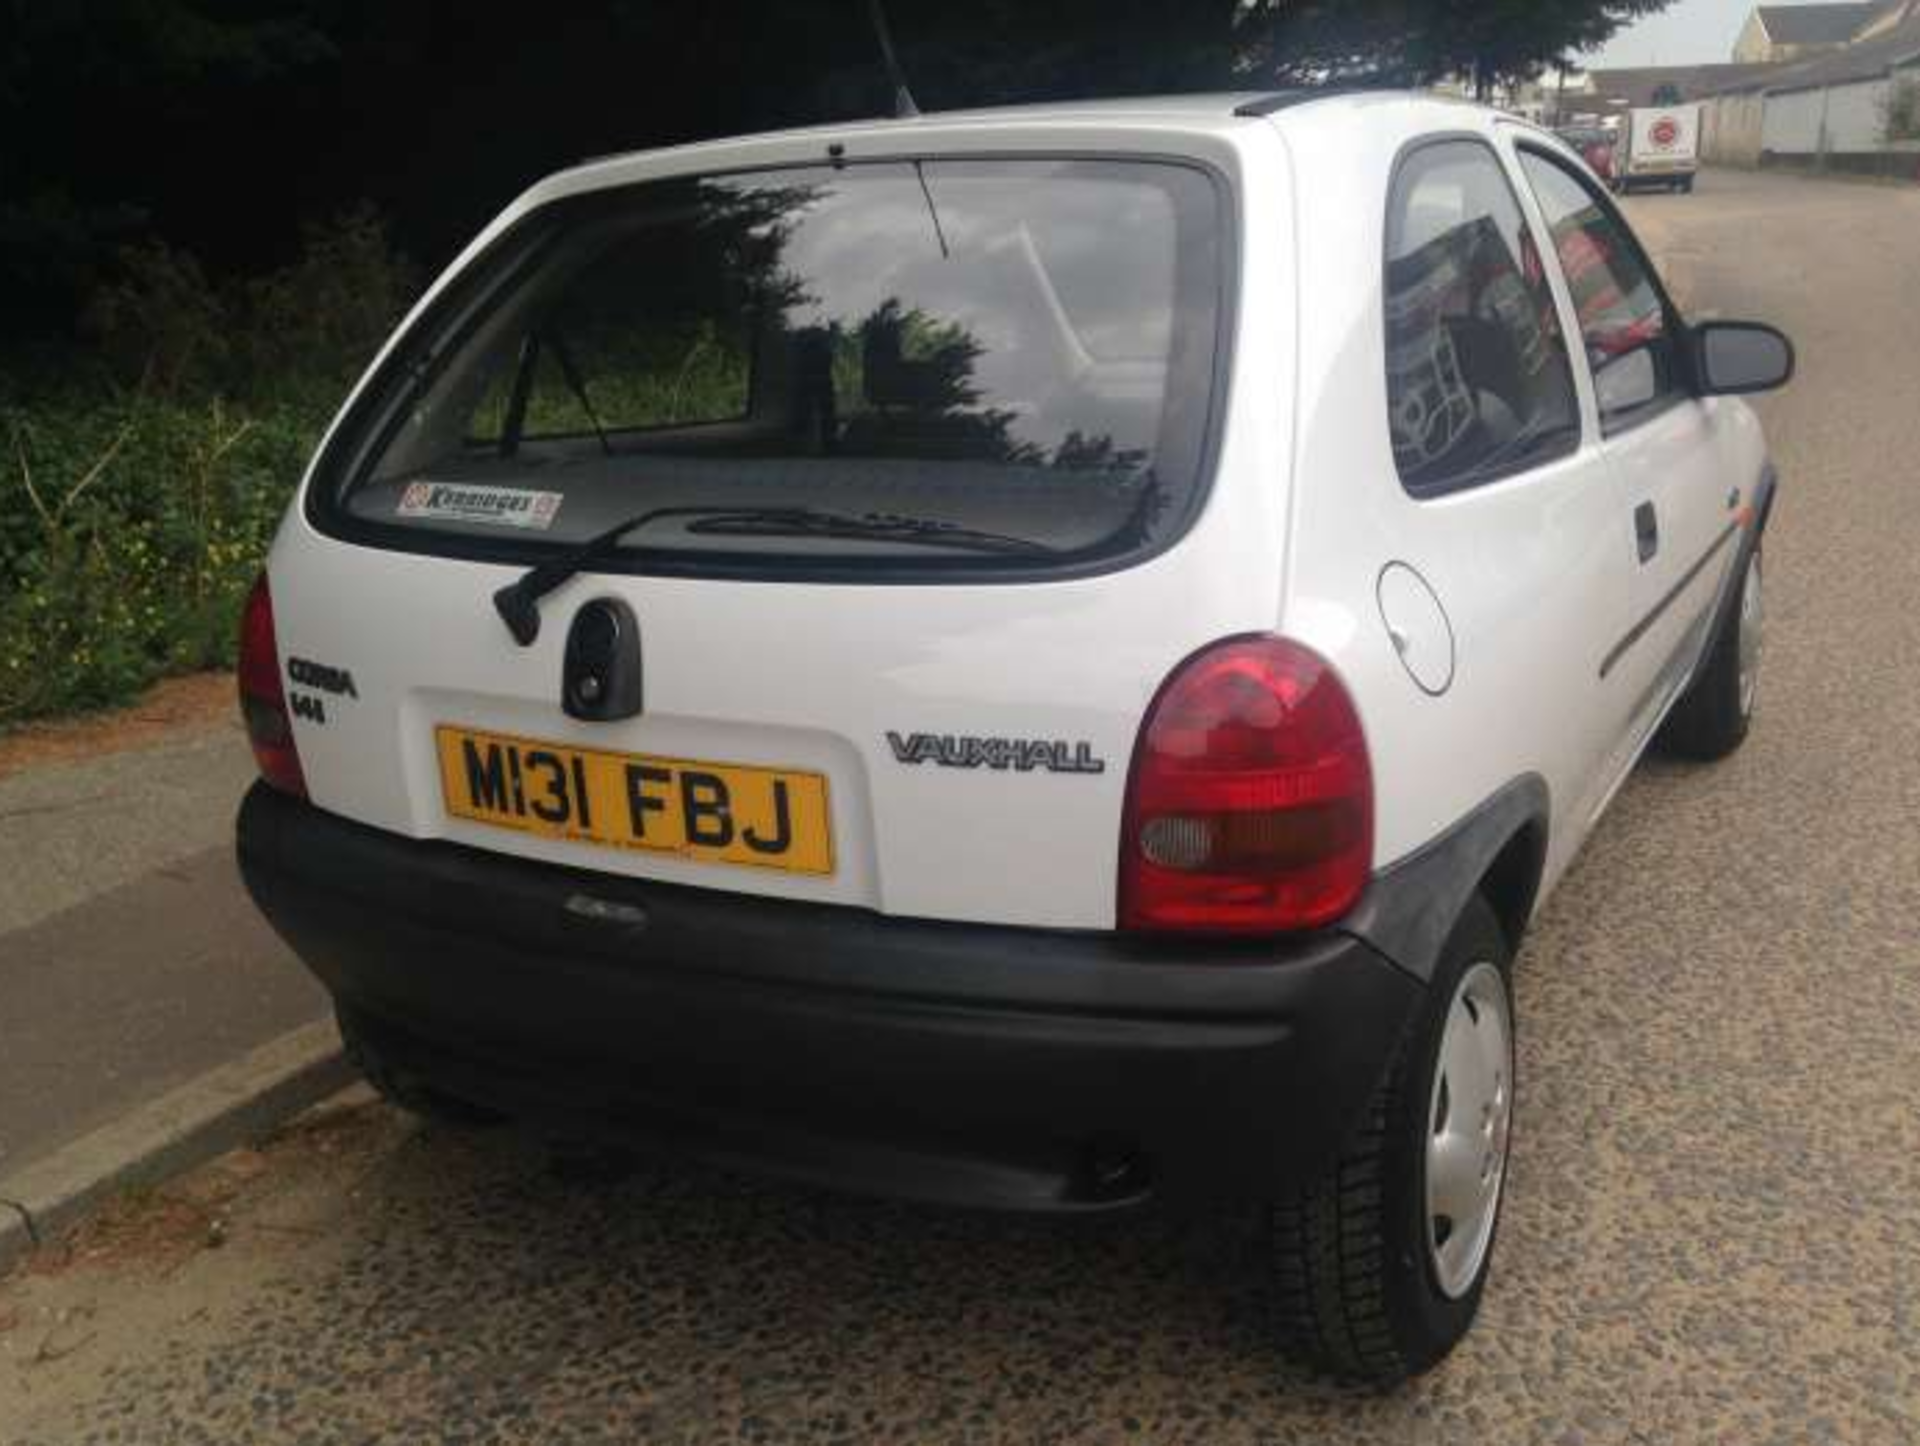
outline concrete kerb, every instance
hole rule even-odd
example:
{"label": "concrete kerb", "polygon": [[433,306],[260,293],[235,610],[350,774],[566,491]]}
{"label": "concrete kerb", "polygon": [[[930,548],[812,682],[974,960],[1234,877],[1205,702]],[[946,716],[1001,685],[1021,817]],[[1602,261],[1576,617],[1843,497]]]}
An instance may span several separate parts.
{"label": "concrete kerb", "polygon": [[268,1133],[280,1123],[343,1089],[354,1077],[330,1019],[296,1029],[132,1111],[125,1116],[0,1179],[0,1273],[60,1235],[88,1209],[115,1190],[155,1183]]}

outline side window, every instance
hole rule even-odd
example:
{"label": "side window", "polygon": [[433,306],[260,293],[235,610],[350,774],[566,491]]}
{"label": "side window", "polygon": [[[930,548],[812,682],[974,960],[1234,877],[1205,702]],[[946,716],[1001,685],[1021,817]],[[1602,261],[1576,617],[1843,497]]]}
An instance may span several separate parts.
{"label": "side window", "polygon": [[1539,252],[1504,171],[1490,147],[1476,141],[1443,141],[1414,150],[1398,168],[1388,206],[1385,287],[1389,423],[1394,454],[1402,484],[1417,495],[1448,491],[1503,477],[1575,450],[1580,426],[1570,363]]}
{"label": "side window", "polygon": [[1604,422],[1615,428],[1685,391],[1671,324],[1655,281],[1634,241],[1583,180],[1558,162],[1536,151],[1521,151],[1522,166],[1545,217],[1573,299]]}

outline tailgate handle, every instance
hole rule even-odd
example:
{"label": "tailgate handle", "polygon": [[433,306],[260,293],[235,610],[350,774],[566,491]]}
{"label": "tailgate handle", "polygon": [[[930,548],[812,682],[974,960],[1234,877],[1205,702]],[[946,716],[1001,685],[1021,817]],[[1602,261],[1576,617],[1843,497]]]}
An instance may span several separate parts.
{"label": "tailgate handle", "polygon": [[569,716],[585,721],[618,721],[641,713],[643,700],[639,626],[632,608],[620,598],[597,598],[584,605],[575,616],[565,646],[562,677],[562,707]]}

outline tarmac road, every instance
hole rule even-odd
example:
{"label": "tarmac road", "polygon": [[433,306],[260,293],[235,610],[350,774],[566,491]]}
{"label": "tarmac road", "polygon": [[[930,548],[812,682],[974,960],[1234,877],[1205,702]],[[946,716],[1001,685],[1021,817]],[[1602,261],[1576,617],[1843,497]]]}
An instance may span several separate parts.
{"label": "tarmac road", "polygon": [[1713,172],[1692,197],[1647,196],[1631,203],[1699,309],[1776,320],[1800,342],[1799,381],[1763,406],[1784,480],[1768,547],[1769,646],[1758,725],[1741,755],[1709,771],[1652,761],[1637,775],[1528,942],[1518,975],[1522,1052],[1518,1151],[1496,1273],[1478,1331],[1435,1375],[1385,1398],[1354,1394],[1274,1367],[1252,1231],[1188,1229],[1154,1217],[1085,1225],[1002,1219],[828,1197],[662,1166],[610,1187],[558,1182],[511,1136],[449,1136],[364,1106],[221,1166],[101,1228],[76,1262],[0,1283],[0,1441],[745,1440],[1643,1443],[1915,1442],[1920,1432],[1920,581],[1920,191]]}

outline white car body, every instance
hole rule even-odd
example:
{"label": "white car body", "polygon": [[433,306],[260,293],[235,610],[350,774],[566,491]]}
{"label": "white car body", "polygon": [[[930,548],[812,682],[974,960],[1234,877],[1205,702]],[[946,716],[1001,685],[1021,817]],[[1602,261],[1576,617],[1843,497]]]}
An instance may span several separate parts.
{"label": "white car body", "polygon": [[[1552,137],[1471,107],[1390,97],[1321,103],[1252,120],[1210,97],[955,115],[697,145],[595,163],[546,180],[511,205],[467,253],[469,258],[528,211],[566,195],[677,174],[813,162],[828,136],[862,158],[995,152],[1176,155],[1216,168],[1236,196],[1231,373],[1206,509],[1177,547],[1120,575],[1016,586],[839,587],[599,577],[647,622],[648,711],[618,728],[566,719],[554,706],[563,632],[550,628],[527,654],[505,648],[487,597],[520,571],[336,542],[292,508],[269,563],[284,654],[349,662],[359,698],[295,729],[312,797],[324,809],[414,838],[440,838],[563,864],[944,920],[1068,928],[1112,928],[1125,766],[1153,691],[1202,642],[1275,631],[1308,643],[1331,662],[1356,694],[1377,774],[1376,868],[1404,859],[1517,776],[1538,775],[1552,800],[1543,899],[1688,674],[1626,667],[1600,679],[1597,663],[1678,572],[1635,562],[1633,508],[1657,494],[1663,527],[1687,541],[1709,539],[1727,512],[1724,478],[1759,476],[1764,443],[1748,408],[1736,399],[1705,400],[1616,443],[1600,437],[1586,368],[1576,368],[1585,434],[1579,453],[1541,472],[1436,502],[1416,500],[1399,483],[1385,437],[1380,270],[1388,179],[1401,148],[1437,132],[1479,135],[1510,160],[1516,137],[1561,150]],[[443,808],[432,726],[447,720],[569,744],[821,770],[832,779],[837,871],[825,879],[736,869],[516,835],[450,817]],[[896,762],[887,731],[1086,740],[1107,768],[1096,776],[952,770]],[[1410,566],[1439,598],[1444,625],[1409,615],[1414,651],[1453,650],[1453,684],[1438,698],[1420,689],[1396,655],[1376,592],[1383,568]],[[1732,555],[1692,579],[1648,659],[1700,628]]]}
{"label": "white car body", "polygon": [[[1745,323],[1686,328],[1589,172],[1550,134],[1483,109],[1378,93],[1343,97],[1198,97],[915,117],[704,144],[597,161],[547,179],[512,204],[431,289],[350,400],[278,535],[244,627],[241,691],[264,774],[239,818],[242,871],[264,911],[335,994],[350,1048],[388,1096],[423,1109],[451,1098],[575,1130],[614,1112],[715,1158],[832,1185],[1023,1209],[1115,1209],[1149,1197],[1251,1197],[1273,1207],[1287,1334],[1342,1371],[1386,1380],[1431,1366],[1468,1327],[1487,1273],[1513,1111],[1509,965],[1520,936],[1670,712],[1706,758],[1744,737],[1759,653],[1759,544],[1774,486],[1759,423],[1739,398],[1791,374],[1785,339]],[[823,179],[779,217],[890,177],[928,272],[973,255],[961,179],[1024,163],[1162,167],[1217,200],[1202,286],[1168,308],[1218,317],[1205,350],[1170,320],[1161,362],[1085,346],[1020,210],[995,244],[1043,298],[1018,314],[1011,377],[1041,352],[1118,415],[1157,382],[1156,439],[1181,408],[1175,364],[1211,375],[1194,499],[1153,543],[1160,476],[1140,471],[1139,551],[1033,573],[920,569],[927,534],[900,543],[900,576],[726,572],[696,548],[621,555],[629,516],[575,559],[537,535],[563,508],[577,546],[591,498],[538,490],[547,460],[626,491],[738,481],[753,457],[640,435],[623,463],[526,280],[509,242],[588,214],[646,229],[614,206],[641,184],[690,176],[686,212],[789,166]],[[829,369],[842,327],[788,319],[812,294],[774,267],[774,401],[797,409],[778,434],[780,486],[869,487],[861,453],[820,442],[854,391],[885,412],[925,360],[862,349],[857,387]],[[704,764],[822,779],[830,840],[814,867],[750,867],[646,833],[648,810],[696,812],[686,770]],[[561,821],[588,752],[624,771],[623,842],[530,823],[517,748],[543,760]],[[496,341],[518,359],[499,443],[432,399],[463,383],[460,356]],[[551,428],[519,452],[529,388],[551,348],[593,430]],[[453,468],[471,453],[515,487],[442,482],[383,458],[439,428]],[[515,517],[409,531],[440,485]],[[581,671],[570,642],[592,616],[625,640],[630,663]],[[1020,506],[1086,485],[1063,447],[1018,482]],[[490,778],[469,746],[464,788],[445,729],[502,739]],[[1428,474],[1467,439],[1488,459],[1433,487]],[[754,380],[738,415],[697,422],[759,440]],[[1081,217],[1077,255],[1110,258],[1118,243]],[[330,494],[318,493],[333,455],[370,460]],[[581,678],[623,700],[607,717],[581,711]],[[872,548],[872,531],[772,535]],[[347,525],[356,487],[379,500],[379,522]],[[904,233],[873,221],[884,266]],[[931,487],[1003,495],[944,471]],[[970,524],[974,544],[1034,544]],[[767,345],[750,306],[753,375]],[[643,797],[648,768],[680,792]]]}

